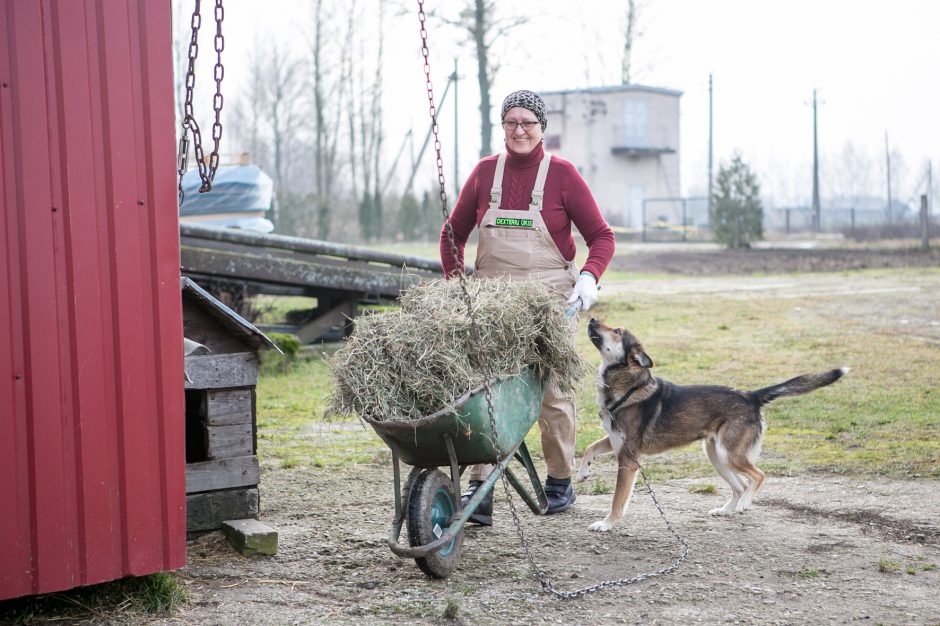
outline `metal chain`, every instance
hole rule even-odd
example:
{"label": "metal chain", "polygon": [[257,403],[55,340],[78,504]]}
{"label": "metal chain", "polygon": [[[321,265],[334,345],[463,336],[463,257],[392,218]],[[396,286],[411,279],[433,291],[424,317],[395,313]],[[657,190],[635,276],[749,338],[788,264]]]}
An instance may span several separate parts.
{"label": "metal chain", "polygon": [[451,254],[457,267],[456,273],[467,309],[471,328],[471,335],[479,351],[478,356],[484,379],[483,385],[491,431],[491,439],[497,454],[497,463],[501,462],[490,384],[491,374],[483,347],[479,326],[474,311],[472,300],[466,282],[466,276],[461,265],[452,227],[449,221],[450,214],[448,209],[445,179],[443,168],[442,147],[439,137],[439,126],[437,120],[437,108],[434,101],[429,58],[428,35],[426,28],[426,15],[424,9],[424,0],[418,0],[418,14],[422,44],[421,52],[425,62],[423,67],[426,79],[426,88],[429,104],[429,113],[431,118],[439,186],[439,195]]}
{"label": "metal chain", "polygon": [[[492,440],[497,455],[496,464],[502,461],[498,446],[498,439],[490,383],[491,374],[482,347],[479,330],[472,305],[472,299],[467,288],[465,274],[461,265],[452,227],[449,221],[450,214],[448,207],[436,105],[434,101],[428,48],[424,0],[417,0],[422,44],[421,51],[424,61],[424,69],[436,158],[441,205],[451,254],[457,267],[457,275],[468,311],[473,339],[480,350],[479,356],[484,375],[484,389]],[[654,493],[644,470],[638,463],[639,469],[651,498],[670,532],[684,548],[681,553],[671,565],[652,572],[624,579],[604,581],[594,585],[571,591],[558,590],[545,572],[538,567],[524,532],[506,473],[500,474],[516,530],[533,573],[545,591],[564,599],[570,599],[592,593],[608,587],[624,586],[674,572],[686,558],[690,549],[689,545],[672,527]]]}
{"label": "metal chain", "polygon": [[188,50],[188,65],[185,85],[186,89],[182,124],[183,134],[179,143],[177,164],[179,177],[178,192],[179,205],[182,205],[184,196],[182,181],[188,166],[189,133],[191,133],[196,161],[201,181],[200,194],[210,191],[219,163],[219,149],[222,133],[221,114],[223,103],[221,84],[224,77],[224,70],[221,54],[224,48],[224,38],[222,32],[222,24],[224,17],[223,0],[215,0],[214,16],[216,24],[216,33],[214,39],[214,48],[216,52],[216,61],[213,72],[216,88],[213,100],[214,120],[212,128],[213,149],[206,164],[200,128],[193,114],[193,94],[195,83],[195,65],[198,54],[198,33],[201,26],[201,0],[196,0],[191,20],[191,38]]}

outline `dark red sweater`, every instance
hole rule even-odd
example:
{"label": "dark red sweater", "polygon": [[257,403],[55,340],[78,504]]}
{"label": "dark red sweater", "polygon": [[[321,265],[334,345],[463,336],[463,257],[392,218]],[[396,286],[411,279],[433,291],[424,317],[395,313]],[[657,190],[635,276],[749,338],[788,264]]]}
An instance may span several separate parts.
{"label": "dark red sweater", "polygon": [[[614,253],[614,237],[585,182],[572,164],[553,155],[544,190],[542,217],[556,245],[564,258],[569,261],[575,259],[576,247],[571,229],[572,222],[587,244],[589,255],[581,271],[589,272],[599,280]],[[452,226],[462,267],[464,247],[471,233],[480,223],[487,209],[495,172],[497,155],[483,158],[473,170],[463,186],[449,221]],[[528,154],[520,155],[507,148],[508,155],[504,172],[501,209],[524,209],[528,208],[539,164],[545,151],[540,144]],[[441,232],[440,253],[445,275],[451,275],[456,268],[450,248],[445,225]]]}

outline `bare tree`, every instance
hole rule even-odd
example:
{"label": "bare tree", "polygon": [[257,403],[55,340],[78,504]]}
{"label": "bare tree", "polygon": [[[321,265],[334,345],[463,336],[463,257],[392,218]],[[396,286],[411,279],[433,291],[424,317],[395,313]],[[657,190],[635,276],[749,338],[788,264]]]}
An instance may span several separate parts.
{"label": "bare tree", "polygon": [[[263,125],[267,99],[262,60],[258,54],[251,54],[248,59],[248,68],[249,81],[243,88],[233,107],[231,141],[238,151],[248,152],[252,161],[259,164],[265,163],[268,158],[266,142],[263,133]],[[260,41],[256,40],[254,50],[261,49]]]}
{"label": "bare tree", "polygon": [[840,198],[842,202],[848,204],[847,208],[856,208],[859,204],[861,199],[875,195],[877,191],[872,184],[876,179],[875,163],[871,155],[863,153],[852,141],[847,141],[843,146],[839,155],[826,170],[832,172],[832,178],[827,185],[832,191],[833,197]]}
{"label": "bare tree", "polygon": [[465,31],[475,48],[477,67],[477,75],[480,94],[481,138],[480,158],[492,154],[492,142],[493,126],[490,114],[492,105],[491,88],[499,67],[491,57],[493,45],[514,28],[528,22],[527,16],[516,15],[503,17],[497,16],[497,0],[471,0],[466,6],[457,19],[442,18],[448,23]]}
{"label": "bare tree", "polygon": [[281,224],[287,232],[298,232],[306,220],[303,207],[296,199],[292,190],[290,172],[293,165],[293,157],[301,138],[298,132],[304,111],[301,97],[303,93],[303,63],[275,43],[267,47],[256,47],[257,58],[249,59],[249,66],[258,70],[255,74],[254,95],[260,102],[259,109],[262,113],[271,147],[271,160],[269,167],[273,174]]}
{"label": "bare tree", "polygon": [[636,0],[627,0],[627,10],[622,65],[621,80],[622,84],[631,84],[631,79],[632,54],[635,37],[637,30],[636,25],[637,11]]}
{"label": "bare tree", "polygon": [[[380,3],[379,8],[377,32],[375,36],[377,47],[375,60],[374,75],[368,90],[366,90],[365,65],[361,62],[358,67],[358,80],[361,90],[360,98],[362,103],[359,108],[358,136],[360,147],[358,155],[363,185],[358,214],[361,238],[368,240],[381,235],[382,211],[381,185],[379,163],[382,140],[382,87],[384,40],[384,6]],[[364,51],[365,47],[360,36],[360,59],[365,57]]]}
{"label": "bare tree", "polygon": [[645,20],[641,18],[646,14],[647,1],[643,0],[627,0],[625,20],[623,30],[623,38],[624,44],[621,68],[621,84],[632,84],[636,78],[635,48],[637,43],[645,34],[641,27]]}

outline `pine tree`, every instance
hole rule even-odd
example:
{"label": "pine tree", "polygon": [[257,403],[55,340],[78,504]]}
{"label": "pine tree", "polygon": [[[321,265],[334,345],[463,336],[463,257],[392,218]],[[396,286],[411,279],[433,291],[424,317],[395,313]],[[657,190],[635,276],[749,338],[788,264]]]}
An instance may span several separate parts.
{"label": "pine tree", "polygon": [[763,208],[760,199],[760,188],[755,175],[743,161],[740,153],[736,153],[729,164],[722,165],[719,169],[710,215],[710,219],[716,241],[732,249],[749,247],[752,242],[762,239]]}

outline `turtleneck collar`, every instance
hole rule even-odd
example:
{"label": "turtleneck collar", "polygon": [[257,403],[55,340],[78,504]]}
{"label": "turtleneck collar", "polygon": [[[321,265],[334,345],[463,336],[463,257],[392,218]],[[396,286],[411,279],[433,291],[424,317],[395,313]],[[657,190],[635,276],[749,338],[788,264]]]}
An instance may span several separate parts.
{"label": "turtleneck collar", "polygon": [[527,169],[533,167],[537,167],[540,163],[544,155],[543,142],[541,142],[527,154],[520,154],[514,151],[507,145],[505,148],[507,152],[507,166],[516,169]]}

